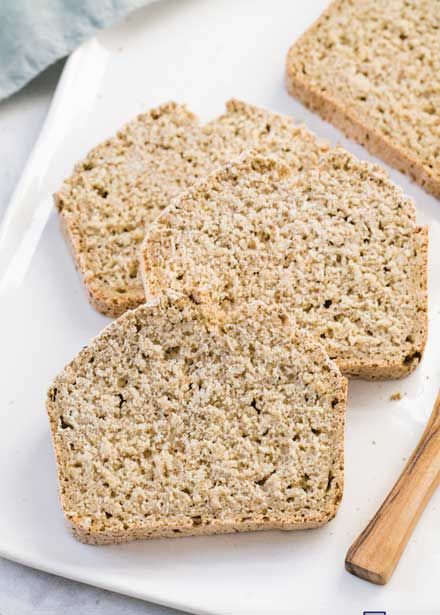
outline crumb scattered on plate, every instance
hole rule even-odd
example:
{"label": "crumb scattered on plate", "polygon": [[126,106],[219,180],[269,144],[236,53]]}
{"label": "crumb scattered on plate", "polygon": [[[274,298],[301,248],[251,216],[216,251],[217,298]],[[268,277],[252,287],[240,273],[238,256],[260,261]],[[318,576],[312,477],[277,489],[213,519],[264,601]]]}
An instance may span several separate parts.
{"label": "crumb scattered on plate", "polygon": [[397,392],[393,394],[388,398],[392,401],[395,401],[403,399],[402,398],[402,394],[399,392]]}

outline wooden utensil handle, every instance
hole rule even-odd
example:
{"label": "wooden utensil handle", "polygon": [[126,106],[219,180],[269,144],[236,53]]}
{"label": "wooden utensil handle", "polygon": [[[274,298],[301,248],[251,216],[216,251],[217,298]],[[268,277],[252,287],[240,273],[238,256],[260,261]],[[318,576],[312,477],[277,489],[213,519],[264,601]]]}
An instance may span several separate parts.
{"label": "wooden utensil handle", "polygon": [[355,575],[376,584],[385,584],[391,576],[423,510],[440,481],[440,393],[438,394],[431,417],[417,446],[396,483],[380,508],[366,528],[349,549],[345,561],[346,570]]}

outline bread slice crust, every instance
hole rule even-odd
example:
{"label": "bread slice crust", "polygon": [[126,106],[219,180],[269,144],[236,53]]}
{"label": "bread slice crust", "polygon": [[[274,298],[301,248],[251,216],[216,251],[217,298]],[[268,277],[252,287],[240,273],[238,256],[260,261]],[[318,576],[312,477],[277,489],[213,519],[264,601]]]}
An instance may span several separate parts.
{"label": "bread slice crust", "polygon": [[287,55],[285,76],[287,89],[290,94],[338,128],[348,137],[363,145],[370,153],[379,157],[391,166],[408,175],[428,192],[440,199],[440,175],[432,166],[424,162],[414,154],[411,148],[403,146],[390,134],[378,129],[376,120],[366,117],[349,97],[340,95],[333,89],[321,86],[308,77],[306,68],[302,70],[300,64],[305,62],[303,48],[306,45],[318,39],[321,26],[339,12],[343,13],[345,8],[349,9],[357,4],[346,0],[333,0],[329,6],[304,34],[291,46]]}
{"label": "bread slice crust", "polygon": [[[48,393],[47,406],[56,458],[61,502],[66,518],[76,538],[88,544],[112,544],[157,537],[175,537],[273,529],[292,530],[318,527],[333,518],[343,495],[344,422],[348,382],[316,341],[298,334],[294,326],[280,309],[254,303],[246,312],[225,318],[209,308],[166,297],[127,312],[99,335],[58,375]],[[192,393],[177,403],[159,396],[165,372],[181,391],[190,380]],[[217,375],[199,388],[194,386],[210,359]],[[144,383],[144,398],[133,395],[140,381]],[[127,344],[136,343],[137,349],[127,355]],[[293,373],[277,376],[280,367]],[[194,464],[191,455],[193,450],[200,450]],[[291,357],[297,357],[298,367],[292,368]],[[264,351],[270,340],[269,356]],[[109,353],[115,358],[110,368]],[[246,377],[239,376],[244,366]],[[175,344],[181,345],[177,356]]]}

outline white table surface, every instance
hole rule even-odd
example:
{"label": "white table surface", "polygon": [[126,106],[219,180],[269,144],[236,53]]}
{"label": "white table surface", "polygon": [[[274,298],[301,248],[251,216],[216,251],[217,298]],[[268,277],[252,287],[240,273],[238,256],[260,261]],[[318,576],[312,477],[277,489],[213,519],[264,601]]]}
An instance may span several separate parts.
{"label": "white table surface", "polygon": [[[137,600],[50,575],[0,558],[0,615],[90,615],[111,615],[122,613],[126,615],[178,615],[177,611]],[[0,221],[42,125],[64,63],[59,62],[34,80],[19,93],[0,103]]]}

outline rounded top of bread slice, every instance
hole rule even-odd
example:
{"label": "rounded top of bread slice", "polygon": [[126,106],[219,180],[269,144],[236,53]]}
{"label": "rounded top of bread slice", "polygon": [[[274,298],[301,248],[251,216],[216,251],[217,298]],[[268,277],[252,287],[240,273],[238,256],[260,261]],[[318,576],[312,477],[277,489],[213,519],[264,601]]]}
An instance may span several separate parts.
{"label": "rounded top of bread slice", "polygon": [[324,157],[316,167],[295,174],[284,164],[256,154],[231,164],[173,202],[151,227],[143,245],[141,260],[146,296],[154,296],[169,288],[201,301],[212,301],[224,310],[254,299],[277,303],[319,339],[344,372],[369,378],[402,376],[418,365],[426,338],[426,231],[417,227],[414,206],[377,166],[356,160],[341,149]]}
{"label": "rounded top of bread slice", "polygon": [[57,457],[63,508],[78,537],[87,542],[120,542],[136,538],[231,531],[247,529],[314,527],[333,517],[341,496],[343,479],[343,425],[347,382],[319,344],[297,332],[281,309],[254,302],[236,313],[218,314],[211,308],[188,301],[163,299],[159,305],[145,305],[128,312],[104,330],[56,378],[48,394],[48,409]]}

